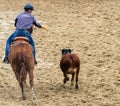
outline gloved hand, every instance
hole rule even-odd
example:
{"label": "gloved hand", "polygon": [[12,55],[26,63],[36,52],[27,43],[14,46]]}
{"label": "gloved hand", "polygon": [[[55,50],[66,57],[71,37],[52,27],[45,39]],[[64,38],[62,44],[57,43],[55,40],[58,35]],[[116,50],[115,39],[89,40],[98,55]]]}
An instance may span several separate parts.
{"label": "gloved hand", "polygon": [[42,25],[42,28],[45,29],[46,29],[46,26]]}

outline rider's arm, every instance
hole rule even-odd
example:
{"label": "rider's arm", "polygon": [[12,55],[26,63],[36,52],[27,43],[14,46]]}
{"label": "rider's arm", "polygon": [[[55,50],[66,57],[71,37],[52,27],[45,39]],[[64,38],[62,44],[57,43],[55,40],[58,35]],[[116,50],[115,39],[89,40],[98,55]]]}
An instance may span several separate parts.
{"label": "rider's arm", "polygon": [[33,24],[38,27],[41,28],[43,27],[38,23],[34,17],[33,18]]}

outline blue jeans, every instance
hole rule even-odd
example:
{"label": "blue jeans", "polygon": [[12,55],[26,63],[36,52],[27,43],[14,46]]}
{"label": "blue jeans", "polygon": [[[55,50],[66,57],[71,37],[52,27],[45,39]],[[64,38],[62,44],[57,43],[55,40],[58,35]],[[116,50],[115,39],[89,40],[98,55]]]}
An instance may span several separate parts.
{"label": "blue jeans", "polygon": [[29,42],[31,45],[33,49],[33,54],[35,59],[36,58],[36,54],[35,45],[30,33],[26,30],[25,30],[18,29],[14,31],[9,37],[6,42],[5,56],[6,57],[8,57],[10,45],[14,40],[15,37],[19,36],[23,36],[28,38]]}

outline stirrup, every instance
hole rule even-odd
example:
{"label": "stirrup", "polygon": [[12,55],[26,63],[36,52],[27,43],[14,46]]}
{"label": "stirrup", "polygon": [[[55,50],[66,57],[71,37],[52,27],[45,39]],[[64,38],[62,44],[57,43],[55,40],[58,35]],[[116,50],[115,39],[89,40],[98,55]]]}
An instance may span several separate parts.
{"label": "stirrup", "polygon": [[8,56],[7,58],[6,56],[3,60],[3,63],[9,64]]}

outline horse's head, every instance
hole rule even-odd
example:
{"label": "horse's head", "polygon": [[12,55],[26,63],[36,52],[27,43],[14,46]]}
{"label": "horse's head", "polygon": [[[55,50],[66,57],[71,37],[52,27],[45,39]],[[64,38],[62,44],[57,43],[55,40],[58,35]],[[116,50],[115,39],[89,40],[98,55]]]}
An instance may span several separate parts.
{"label": "horse's head", "polygon": [[62,54],[63,55],[64,55],[68,53],[70,53],[71,55],[72,49],[63,49],[61,50]]}

